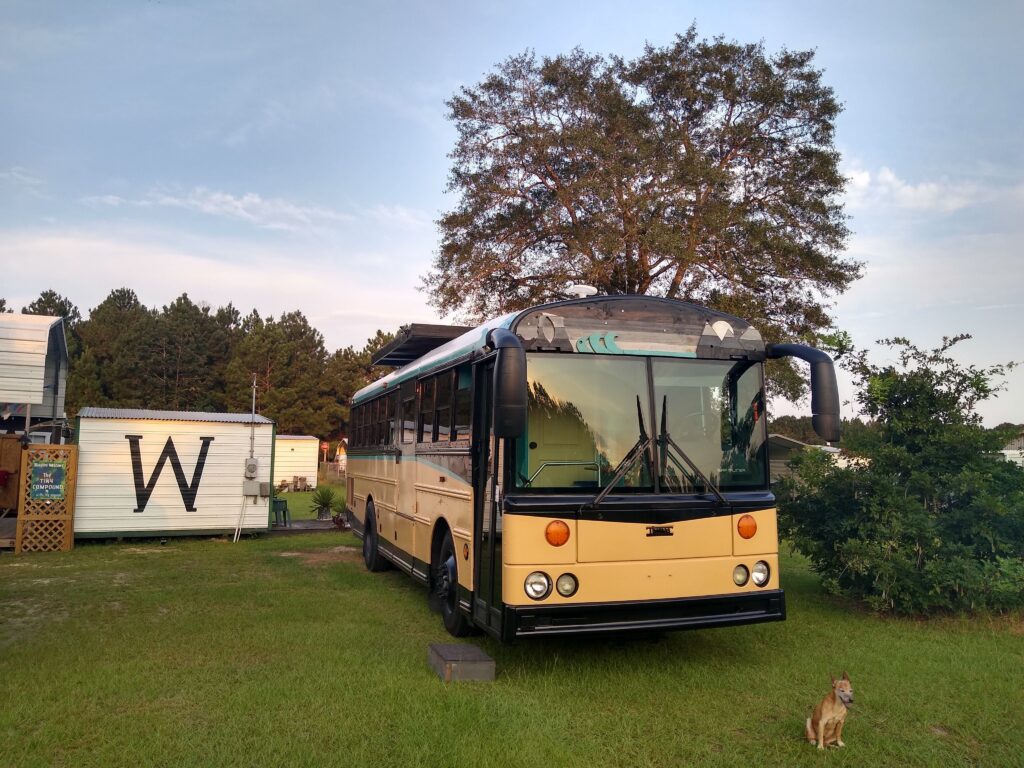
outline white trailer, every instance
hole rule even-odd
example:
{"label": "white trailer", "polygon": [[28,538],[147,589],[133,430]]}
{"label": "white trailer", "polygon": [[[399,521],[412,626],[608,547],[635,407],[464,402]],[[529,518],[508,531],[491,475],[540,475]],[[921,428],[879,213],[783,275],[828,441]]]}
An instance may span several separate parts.
{"label": "white trailer", "polygon": [[314,489],[317,485],[320,443],[318,437],[306,435],[277,435],[275,441],[275,455],[274,478],[275,486],[284,481],[292,482],[296,477],[306,477],[307,488]]}
{"label": "white trailer", "polygon": [[52,433],[55,421],[64,417],[65,382],[68,370],[68,355],[62,318],[57,317],[0,313],[0,430],[31,431],[31,425],[42,422],[46,424],[45,432]]}
{"label": "white trailer", "polygon": [[122,536],[155,536],[224,533],[233,532],[240,521],[244,533],[269,529],[275,422],[260,415],[93,408],[80,410],[76,432],[79,451],[74,530],[76,538]]}

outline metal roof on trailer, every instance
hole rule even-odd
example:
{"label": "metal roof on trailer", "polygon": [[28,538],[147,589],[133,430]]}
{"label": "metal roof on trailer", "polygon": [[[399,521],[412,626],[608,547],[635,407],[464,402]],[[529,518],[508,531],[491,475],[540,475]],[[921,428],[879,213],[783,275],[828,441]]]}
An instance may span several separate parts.
{"label": "metal roof on trailer", "polygon": [[274,424],[271,419],[258,414],[254,417],[249,413],[218,413],[112,408],[87,407],[80,409],[79,416],[83,418],[141,420],[251,424]]}
{"label": "metal roof on trailer", "polygon": [[279,435],[275,436],[277,440],[314,440],[319,441],[318,437],[310,435]]}

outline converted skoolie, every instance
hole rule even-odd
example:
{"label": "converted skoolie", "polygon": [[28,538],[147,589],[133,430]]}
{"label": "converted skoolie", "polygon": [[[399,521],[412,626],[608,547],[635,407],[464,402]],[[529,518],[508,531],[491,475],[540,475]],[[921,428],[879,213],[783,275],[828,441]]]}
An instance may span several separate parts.
{"label": "converted skoolie", "polygon": [[240,521],[243,533],[269,529],[271,483],[273,470],[274,422],[260,415],[188,412],[85,407],[79,412],[76,432],[79,454],[74,530],[76,538],[120,536],[154,536],[226,533],[235,530]]}
{"label": "converted skoolie", "polygon": [[679,301],[642,296],[602,296],[553,303],[509,314],[446,339],[436,326],[406,328],[374,361],[405,363],[402,368],[357,392],[353,399],[348,470],[348,513],[370,571],[393,564],[428,585],[449,632],[460,636],[476,626],[504,640],[540,635],[711,627],[784,619],[785,603],[779,580],[776,510],[769,486],[763,366],[765,359],[793,356],[811,362],[813,426],[827,441],[839,440],[839,405],[833,364],[825,353],[797,344],[770,344],[745,320]]}

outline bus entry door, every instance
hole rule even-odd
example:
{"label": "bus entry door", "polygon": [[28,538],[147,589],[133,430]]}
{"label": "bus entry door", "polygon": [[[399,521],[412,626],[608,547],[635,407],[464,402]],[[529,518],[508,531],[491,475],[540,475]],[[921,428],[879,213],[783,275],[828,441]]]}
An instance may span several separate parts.
{"label": "bus entry door", "polygon": [[492,427],[493,411],[492,407],[494,363],[490,361],[477,367],[475,379],[474,448],[474,559],[475,569],[473,607],[473,616],[476,624],[492,632],[500,633],[502,609],[501,590],[501,575],[502,571],[500,489],[501,468],[500,443],[493,438]]}

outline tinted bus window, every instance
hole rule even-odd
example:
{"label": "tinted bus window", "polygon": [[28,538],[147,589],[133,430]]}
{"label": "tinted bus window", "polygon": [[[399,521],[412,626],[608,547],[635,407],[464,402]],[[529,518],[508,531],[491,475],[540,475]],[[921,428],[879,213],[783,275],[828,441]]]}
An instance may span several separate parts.
{"label": "tinted bus window", "polygon": [[452,370],[436,376],[437,380],[435,392],[436,396],[435,441],[448,441],[450,436],[451,416],[451,408],[453,391]]}
{"label": "tinted bus window", "polygon": [[458,370],[456,376],[456,386],[454,406],[454,424],[451,437],[452,440],[468,439],[470,435],[471,409],[471,382],[472,378],[469,366],[461,366]]}
{"label": "tinted bus window", "polygon": [[432,378],[420,382],[419,428],[417,441],[422,442],[430,442],[433,438],[434,391],[434,379]]}

